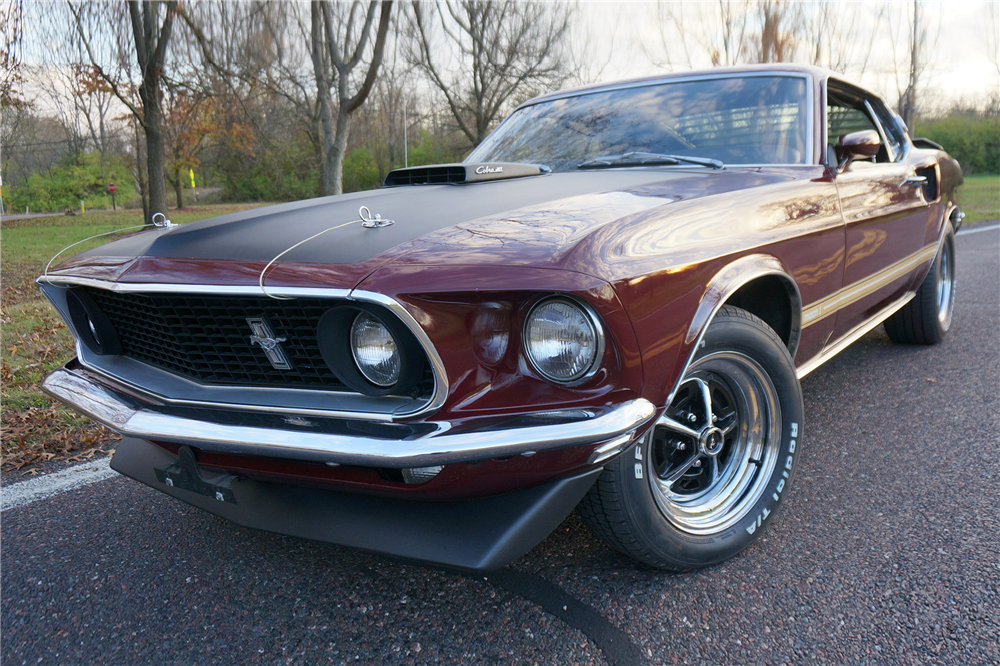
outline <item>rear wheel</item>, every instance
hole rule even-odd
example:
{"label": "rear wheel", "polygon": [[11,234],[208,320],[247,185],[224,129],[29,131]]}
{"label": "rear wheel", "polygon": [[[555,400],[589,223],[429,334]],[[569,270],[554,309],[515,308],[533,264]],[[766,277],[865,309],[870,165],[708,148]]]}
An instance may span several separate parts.
{"label": "rear wheel", "polygon": [[895,342],[927,345],[940,343],[952,325],[955,296],[955,270],[954,235],[949,227],[937,256],[915,296],[902,308],[885,321],[884,325],[887,335]]}
{"label": "rear wheel", "polygon": [[793,363],[781,339],[762,321],[743,310],[724,306],[712,322],[670,405],[643,440],[608,465],[578,509],[583,518],[598,535],[626,554],[655,567],[679,570],[701,567],[723,561],[749,546],[762,532],[789,491],[801,438],[802,398]]}

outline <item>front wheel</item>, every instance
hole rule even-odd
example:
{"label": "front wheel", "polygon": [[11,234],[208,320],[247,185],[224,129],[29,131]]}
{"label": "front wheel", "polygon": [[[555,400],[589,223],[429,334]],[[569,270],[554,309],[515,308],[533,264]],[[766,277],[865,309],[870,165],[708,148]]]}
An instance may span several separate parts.
{"label": "front wheel", "polygon": [[581,515],[595,533],[626,554],[655,567],[680,571],[718,563],[742,551],[761,534],[790,490],[798,452],[801,448],[802,398],[792,359],[779,337],[763,321],[741,309],[724,306],[714,318],[695,357],[681,381],[670,405],[643,439],[608,465],[578,509]]}

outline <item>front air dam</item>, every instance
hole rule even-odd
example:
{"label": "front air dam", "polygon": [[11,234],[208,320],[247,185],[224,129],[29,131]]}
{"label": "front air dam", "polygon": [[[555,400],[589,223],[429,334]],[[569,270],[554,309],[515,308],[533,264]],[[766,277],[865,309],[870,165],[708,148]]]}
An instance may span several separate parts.
{"label": "front air dam", "polygon": [[495,570],[528,552],[561,523],[594,483],[602,468],[499,496],[458,502],[408,501],[246,479],[231,483],[234,503],[159,482],[156,472],[177,464],[178,458],[148,441],[126,437],[121,440],[111,461],[112,469],[196,507],[246,527],[291,536],[335,544],[462,569]]}

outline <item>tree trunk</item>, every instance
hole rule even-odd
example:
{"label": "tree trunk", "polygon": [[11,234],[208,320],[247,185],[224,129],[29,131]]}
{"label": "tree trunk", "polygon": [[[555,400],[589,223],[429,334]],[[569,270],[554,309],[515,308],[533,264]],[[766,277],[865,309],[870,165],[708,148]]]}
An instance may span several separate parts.
{"label": "tree trunk", "polygon": [[317,118],[317,122],[320,126],[319,135],[315,144],[319,168],[319,176],[317,196],[324,196],[326,192],[325,188],[327,180],[326,171],[326,158],[325,135],[321,123]]}
{"label": "tree trunk", "polygon": [[105,172],[105,154],[106,150],[105,127],[104,116],[102,111],[99,111],[101,114],[99,118],[99,133],[100,137],[99,160],[102,184],[106,185],[107,178]]}
{"label": "tree trunk", "polygon": [[320,174],[320,195],[325,196],[335,194],[333,171],[331,164],[334,142],[334,129],[329,75],[323,47],[325,43],[320,5],[314,2],[311,7],[311,55],[317,87],[317,98],[319,105],[320,132],[322,145],[322,158]]}
{"label": "tree trunk", "polygon": [[[369,37],[375,14],[376,2],[370,2],[367,16],[357,44],[344,55],[339,52],[328,2],[313,2],[311,6],[311,54],[316,80],[325,150],[323,177],[323,195],[341,194],[343,190],[343,162],[347,149],[350,117],[367,98],[375,82],[382,58],[391,16],[392,0],[383,0],[372,58],[363,81],[354,96],[349,93],[351,71],[358,65]],[[331,91],[332,77],[336,77],[338,102],[336,124],[334,129]],[[350,37],[350,21],[348,21],[348,40]]]}
{"label": "tree trunk", "polygon": [[153,216],[160,212],[166,218],[167,204],[165,181],[165,145],[162,129],[162,117],[160,83],[173,21],[177,11],[177,2],[166,2],[167,12],[158,28],[159,2],[131,0],[128,5],[137,60],[142,74],[142,81],[139,87],[139,94],[142,107],[141,113],[133,107],[133,112],[141,121],[145,133],[146,143],[149,201],[149,216],[144,220],[144,224],[151,224]]}
{"label": "tree trunk", "polygon": [[137,185],[140,194],[143,213],[143,224],[149,224],[150,219],[147,179],[143,177],[144,170],[141,165],[145,162],[142,149],[139,132],[139,123],[136,119],[133,126],[134,127],[135,145],[135,154],[136,164],[135,169]]}
{"label": "tree trunk", "polygon": [[911,44],[910,65],[908,84],[905,96],[906,103],[903,111],[902,116],[912,136],[915,128],[915,97],[918,78],[919,34],[919,4],[914,0],[913,7],[913,18]]}
{"label": "tree trunk", "polygon": [[335,178],[334,172],[335,168],[332,163],[333,156],[335,149],[335,132],[329,93],[319,89],[321,122],[324,148],[324,165],[321,171],[321,196],[327,196],[340,193],[336,190],[339,183]]}
{"label": "tree trunk", "polygon": [[175,177],[174,186],[177,205],[177,209],[179,210],[183,208],[182,181],[182,172],[178,169],[175,173]]}
{"label": "tree trunk", "polygon": [[349,116],[343,113],[339,113],[337,119],[337,126],[336,133],[332,148],[327,155],[327,173],[332,175],[333,194],[343,194],[343,164],[347,149],[350,120]]}
{"label": "tree trunk", "polygon": [[140,88],[140,95],[144,109],[144,127],[146,140],[149,201],[149,218],[145,219],[145,224],[151,224],[156,213],[162,213],[166,218],[167,212],[167,200],[165,184],[165,146],[162,130],[162,115],[159,102],[158,89],[158,80],[154,79],[144,83]]}

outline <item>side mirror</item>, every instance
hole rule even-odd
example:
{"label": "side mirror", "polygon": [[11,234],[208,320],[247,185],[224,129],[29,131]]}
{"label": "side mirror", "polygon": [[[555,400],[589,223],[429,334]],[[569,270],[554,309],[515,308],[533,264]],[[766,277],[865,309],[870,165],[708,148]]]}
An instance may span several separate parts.
{"label": "side mirror", "polygon": [[837,169],[838,173],[843,173],[855,159],[861,159],[876,156],[881,146],[881,141],[877,132],[873,130],[863,130],[839,136],[836,147],[842,157]]}

